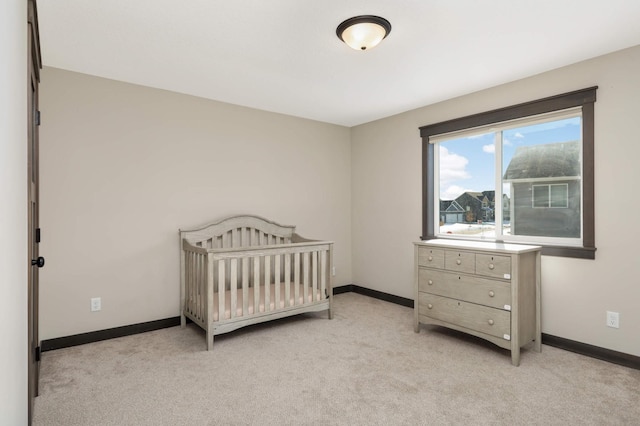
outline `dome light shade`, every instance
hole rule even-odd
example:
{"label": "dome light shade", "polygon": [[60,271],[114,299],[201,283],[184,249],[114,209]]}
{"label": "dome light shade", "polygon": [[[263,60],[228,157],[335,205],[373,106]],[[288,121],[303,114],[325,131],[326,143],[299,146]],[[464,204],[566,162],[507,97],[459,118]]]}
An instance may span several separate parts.
{"label": "dome light shade", "polygon": [[339,38],[349,46],[356,50],[367,50],[379,44],[391,31],[391,26],[390,22],[383,18],[371,15],[363,15],[348,19],[341,23],[337,28],[336,33]]}

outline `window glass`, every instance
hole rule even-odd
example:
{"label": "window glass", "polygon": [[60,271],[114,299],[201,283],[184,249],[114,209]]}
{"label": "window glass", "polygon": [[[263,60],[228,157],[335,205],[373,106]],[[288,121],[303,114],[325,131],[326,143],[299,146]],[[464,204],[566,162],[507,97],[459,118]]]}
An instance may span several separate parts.
{"label": "window glass", "polygon": [[534,208],[549,208],[549,185],[533,185],[533,204],[532,202]]}
{"label": "window glass", "polygon": [[555,113],[551,118],[539,117],[492,125],[490,131],[465,131],[462,136],[438,137],[435,142],[436,160],[435,172],[438,185],[436,195],[439,207],[435,229],[437,234],[481,238],[552,242],[560,238],[563,244],[581,243],[581,130],[582,126],[580,112],[574,110],[561,114]]}
{"label": "window glass", "polygon": [[439,225],[440,233],[451,235],[484,236],[495,236],[495,216],[494,212],[495,188],[495,133],[487,133],[444,141],[438,144],[440,209],[439,216]]}
{"label": "window glass", "polygon": [[551,208],[568,208],[568,184],[555,184],[550,186],[550,199],[549,203]]}

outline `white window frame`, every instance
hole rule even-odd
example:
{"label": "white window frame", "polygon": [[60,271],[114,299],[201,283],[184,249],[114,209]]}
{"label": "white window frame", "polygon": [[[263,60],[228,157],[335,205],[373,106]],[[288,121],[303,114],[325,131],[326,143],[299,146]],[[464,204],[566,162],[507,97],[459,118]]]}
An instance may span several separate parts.
{"label": "white window frame", "polygon": [[[439,170],[440,158],[438,144],[448,141],[482,134],[495,133],[495,199],[503,200],[503,178],[504,172],[502,162],[502,136],[504,131],[517,128],[578,117],[582,118],[582,107],[575,107],[491,124],[437,135],[429,136],[428,143],[435,145],[434,154],[434,176],[433,205],[439,208],[440,202],[440,187]],[[439,220],[434,220],[433,226],[435,236],[441,238],[458,239],[540,244],[552,246],[582,247],[583,243],[584,222],[584,212],[583,197],[580,196],[580,238],[547,237],[524,235],[513,235],[504,233],[503,215],[502,208],[496,208],[494,213],[495,217],[495,239],[482,236],[476,237],[465,235],[446,234],[439,232]],[[580,162],[582,170],[583,158],[582,130],[580,136]],[[514,218],[514,205],[512,202],[510,216]],[[582,187],[583,182],[580,178],[580,194],[584,191]],[[552,179],[544,178],[545,183]],[[434,215],[434,219],[439,217],[438,213]]]}

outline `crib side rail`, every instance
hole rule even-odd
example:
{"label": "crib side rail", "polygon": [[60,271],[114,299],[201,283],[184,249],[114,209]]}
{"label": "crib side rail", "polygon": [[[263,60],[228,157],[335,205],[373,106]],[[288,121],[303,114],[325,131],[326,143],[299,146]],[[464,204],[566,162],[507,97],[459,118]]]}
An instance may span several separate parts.
{"label": "crib side rail", "polygon": [[273,245],[268,244],[262,245],[237,247],[223,248],[206,248],[207,252],[219,258],[247,257],[254,256],[256,253],[263,252],[270,254],[285,254],[283,253],[276,253],[273,251],[289,251],[293,253],[297,250],[305,250],[305,247],[317,247],[333,245],[333,241],[311,240],[304,240],[304,242],[295,242]]}
{"label": "crib side rail", "polygon": [[207,323],[207,319],[212,315],[211,307],[213,303],[213,292],[209,285],[213,282],[209,269],[208,254],[206,249],[194,246],[183,240],[182,248],[181,267],[181,322],[183,327],[186,315],[200,326],[205,327]]}
{"label": "crib side rail", "polygon": [[208,270],[212,271],[215,283],[212,288],[217,295],[217,305],[215,309],[219,313],[219,321],[230,320],[242,316],[255,315],[322,302],[326,299],[332,300],[332,281],[331,276],[333,243],[326,241],[309,242],[226,250],[208,249]]}

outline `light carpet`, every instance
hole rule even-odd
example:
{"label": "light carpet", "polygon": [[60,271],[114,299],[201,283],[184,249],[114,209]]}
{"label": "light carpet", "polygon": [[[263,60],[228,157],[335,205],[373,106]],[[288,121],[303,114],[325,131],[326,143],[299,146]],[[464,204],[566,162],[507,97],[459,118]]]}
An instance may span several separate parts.
{"label": "light carpet", "polygon": [[477,338],[438,327],[423,326],[419,335],[413,332],[413,310],[352,292],[334,296],[334,320],[328,320],[326,312],[307,314],[250,327],[216,337],[213,350],[207,353],[204,332],[192,323],[185,329],[176,327],[43,353],[39,395],[35,401],[34,425],[432,425],[501,425],[640,425],[640,371],[543,345],[542,352],[537,354],[530,345],[522,351],[520,367],[511,366],[509,352]]}

